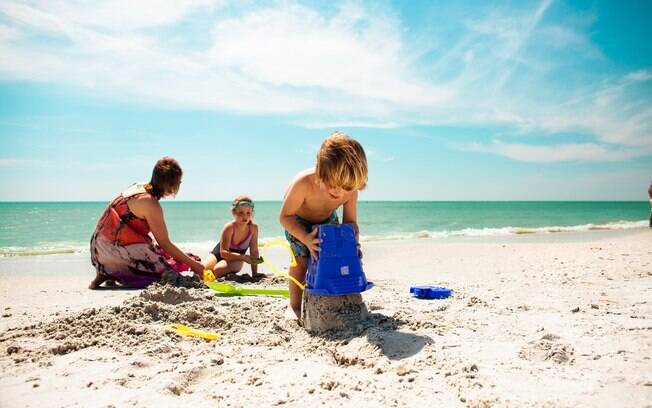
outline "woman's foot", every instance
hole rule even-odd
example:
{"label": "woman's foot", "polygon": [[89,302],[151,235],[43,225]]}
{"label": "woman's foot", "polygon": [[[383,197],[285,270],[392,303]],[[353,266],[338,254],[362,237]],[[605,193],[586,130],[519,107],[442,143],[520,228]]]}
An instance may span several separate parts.
{"label": "woman's foot", "polygon": [[105,288],[106,287],[110,287],[115,288],[113,287],[118,287],[118,286],[117,282],[113,279],[106,279],[104,283]]}
{"label": "woman's foot", "polygon": [[[88,288],[94,290],[96,289],[106,281],[107,281],[107,277],[104,276],[99,273],[96,273],[96,276],[92,282],[90,283]],[[114,283],[115,285],[115,281],[111,280]]]}

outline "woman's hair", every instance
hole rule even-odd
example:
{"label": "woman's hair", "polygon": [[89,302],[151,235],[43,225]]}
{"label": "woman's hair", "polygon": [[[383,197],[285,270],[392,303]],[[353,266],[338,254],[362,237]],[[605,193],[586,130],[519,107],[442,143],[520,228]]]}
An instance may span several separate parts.
{"label": "woman's hair", "polygon": [[254,203],[251,197],[244,195],[240,195],[233,200],[232,205],[232,211],[234,211],[238,208],[242,206],[248,206],[252,208],[252,211],[254,207]]}
{"label": "woman's hair", "polygon": [[354,190],[363,190],[366,186],[368,176],[367,159],[363,148],[357,141],[342,133],[338,132],[334,132],[323,142],[317,155],[316,172],[319,179],[329,186],[335,188],[339,187],[349,191]]}
{"label": "woman's hair", "polygon": [[179,164],[173,157],[165,156],[156,162],[156,164],[153,169],[150,182],[145,185],[145,190],[157,199],[176,194],[178,191],[180,186],[183,173]]}

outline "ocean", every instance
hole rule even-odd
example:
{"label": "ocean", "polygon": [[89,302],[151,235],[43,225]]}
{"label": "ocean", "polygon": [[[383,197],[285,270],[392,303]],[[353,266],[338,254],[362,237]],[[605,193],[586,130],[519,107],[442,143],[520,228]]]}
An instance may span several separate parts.
{"label": "ocean", "polygon": [[[464,236],[485,236],[536,233],[548,233],[602,229],[622,229],[647,227],[650,208],[648,201],[632,202],[530,202],[460,202],[372,201],[358,203],[358,219],[362,241],[419,238],[425,239]],[[106,206],[107,202],[0,202],[0,256],[41,255],[88,251],[88,244],[96,222]],[[230,202],[179,202],[163,200],[162,204],[171,240],[180,245],[208,246],[216,243],[223,224],[231,219]],[[261,239],[281,237],[284,233],[277,219],[281,201],[256,202],[255,221],[259,226]]]}

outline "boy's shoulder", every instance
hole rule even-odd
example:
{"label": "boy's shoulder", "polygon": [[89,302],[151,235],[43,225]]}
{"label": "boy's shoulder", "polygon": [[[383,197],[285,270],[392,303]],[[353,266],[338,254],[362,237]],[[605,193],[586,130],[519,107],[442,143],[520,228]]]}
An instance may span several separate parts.
{"label": "boy's shoulder", "polygon": [[315,168],[311,168],[298,172],[289,184],[285,193],[286,197],[290,195],[294,196],[298,194],[309,194],[314,185],[315,179]]}
{"label": "boy's shoulder", "polygon": [[311,187],[315,181],[315,171],[314,167],[312,168],[306,169],[299,172],[297,174],[292,180],[292,184],[295,186],[307,187]]}
{"label": "boy's shoulder", "polygon": [[313,167],[314,168],[309,168],[301,171],[297,173],[292,181],[292,183],[296,184],[298,183],[307,184],[311,184],[314,182],[315,174],[315,168]]}

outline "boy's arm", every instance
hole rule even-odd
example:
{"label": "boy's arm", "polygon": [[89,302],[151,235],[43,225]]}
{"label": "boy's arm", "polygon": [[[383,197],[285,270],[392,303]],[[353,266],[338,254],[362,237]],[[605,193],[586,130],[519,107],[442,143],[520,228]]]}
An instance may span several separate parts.
{"label": "boy's arm", "polygon": [[343,205],[343,223],[349,223],[353,224],[355,232],[356,241],[358,241],[359,233],[357,222],[357,207],[358,191],[354,191],[351,196]]}
{"label": "boy's arm", "polygon": [[319,246],[320,240],[316,238],[317,232],[316,228],[310,233],[306,232],[300,224],[296,221],[295,216],[303,203],[307,194],[308,187],[300,179],[292,183],[285,197],[280,211],[279,220],[282,226],[293,236],[308,247],[312,257],[316,260],[316,253],[320,250]]}
{"label": "boy's arm", "polygon": [[360,248],[359,239],[359,228],[357,222],[357,207],[358,191],[354,191],[349,199],[343,205],[343,223],[349,223],[353,224],[355,234],[355,238],[358,249],[358,254],[361,259],[362,257],[362,253]]}

